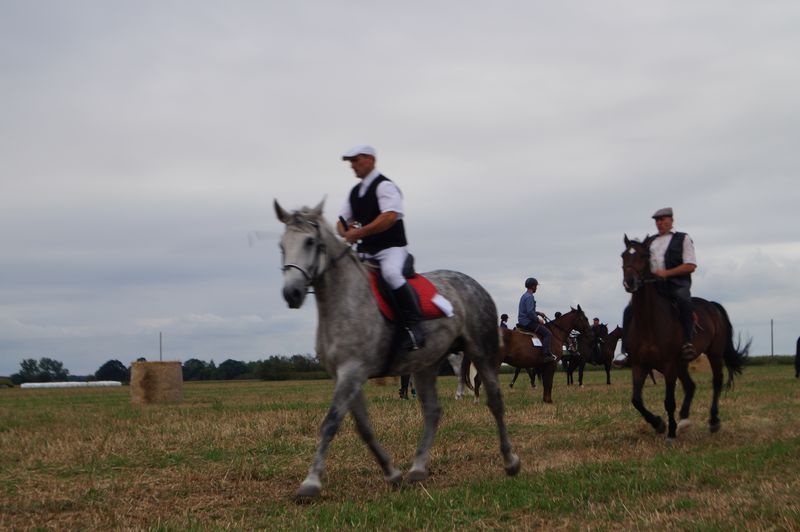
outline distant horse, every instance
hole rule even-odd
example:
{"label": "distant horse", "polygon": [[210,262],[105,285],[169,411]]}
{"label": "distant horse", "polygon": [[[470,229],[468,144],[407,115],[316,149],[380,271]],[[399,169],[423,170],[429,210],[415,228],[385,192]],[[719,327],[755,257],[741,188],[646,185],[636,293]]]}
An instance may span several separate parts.
{"label": "distant horse", "polygon": [[794,362],[795,364],[795,370],[796,374],[795,376],[796,378],[800,378],[800,336],[797,341],[795,360]]}
{"label": "distant horse", "polygon": [[[457,381],[457,388],[455,394],[455,399],[460,399],[464,396],[466,387],[460,377],[462,361],[464,356],[462,352],[449,354],[446,359],[453,371]],[[411,390],[411,396],[416,397],[416,391],[410,375],[401,376],[401,383],[399,391],[399,395],[401,399],[409,399],[409,387]],[[474,373],[474,366],[470,365],[470,369]]]}
{"label": "distant horse", "polygon": [[[531,388],[536,388],[536,375],[535,368],[515,368],[515,371],[511,381],[509,384],[509,388],[513,388],[516,381],[523,369],[527,374],[530,380],[530,384]],[[540,381],[542,376],[539,376]]]}
{"label": "distant horse", "polygon": [[[584,366],[588,362],[596,365],[600,364],[605,368],[607,386],[611,384],[611,373],[617,344],[622,336],[622,329],[618,326],[609,334],[606,324],[601,324],[601,326],[592,330],[593,337],[583,340],[579,339],[579,357],[575,357],[574,366],[567,370],[579,369],[579,385],[582,386]],[[581,354],[585,351],[593,354],[589,357],[586,357]],[[650,375],[654,383],[656,382],[651,371]]]}
{"label": "distant horse", "polygon": [[[678,426],[687,426],[695,385],[688,372],[688,363],[680,357],[683,334],[677,310],[669,299],[659,294],[658,281],[649,269],[649,245],[630,239],[624,236],[625,250],[622,254],[623,286],[631,295],[630,322],[625,332],[625,343],[632,369],[633,392],[631,402],[658,434],[667,431],[667,443],[674,440]],[[726,311],[720,304],[699,298],[692,298],[697,327],[697,332],[693,341],[697,354],[705,353],[711,366],[713,393],[708,424],[711,432],[718,431],[721,424],[718,414],[718,402],[723,383],[723,362],[730,374],[740,373],[750,347],[750,342],[743,348],[733,346],[733,329]],[[664,405],[668,416],[668,424],[645,408],[642,396],[642,388],[647,374],[653,368],[663,373],[666,388]],[[676,407],[675,394],[676,379],[680,381],[685,393],[680,412],[680,423],[676,423],[674,413]]]}
{"label": "distant horse", "polygon": [[610,373],[611,359],[606,363],[604,356],[603,347],[608,335],[607,324],[602,324],[591,328],[589,334],[580,334],[576,339],[577,349],[569,350],[570,356],[565,358],[565,370],[567,374],[567,384],[570,385],[574,383],[573,373],[577,368],[579,386],[583,387],[583,374],[587,363],[595,365],[600,363],[606,366],[607,370],[607,384],[610,384]]}
{"label": "distant horse", "polygon": [[496,306],[488,292],[473,279],[459,272],[439,270],[425,274],[439,293],[453,304],[454,316],[422,322],[427,336],[424,348],[409,352],[395,353],[395,326],[383,317],[371,288],[367,270],[350,247],[334,234],[332,227],[322,216],[323,202],[312,209],[305,207],[298,211],[287,212],[275,201],[274,205],[277,218],[286,226],[280,242],[284,285],[283,296],[290,308],[301,308],[310,287],[315,294],[318,319],[316,339],[316,354],[335,382],[332,404],[321,426],[319,444],[308,473],[296,494],[300,500],[320,495],[325,454],[345,415],[350,411],[360,436],[370,449],[389,483],[398,485],[403,476],[377,441],[368,417],[363,385],[368,378],[412,374],[420,399],[424,422],[423,433],[408,475],[409,482],[427,479],[430,450],[441,414],[435,384],[440,362],[450,353],[461,350],[471,359],[487,386],[489,407],[496,421],[505,470],[508,475],[518,474],[521,462],[513,452],[504,418],[504,406],[498,384],[495,363],[498,342]]}
{"label": "distant horse", "polygon": [[[502,363],[521,368],[533,368],[542,377],[543,399],[544,403],[552,403],[552,387],[557,361],[542,363],[543,354],[541,347],[532,345],[532,336],[516,329],[500,329],[500,347],[495,365],[499,369]],[[576,308],[556,318],[544,325],[552,332],[551,345],[552,352],[560,355],[563,350],[564,342],[572,329],[586,333],[589,327],[588,321],[579,304]],[[479,382],[475,387],[475,395],[479,396]]]}

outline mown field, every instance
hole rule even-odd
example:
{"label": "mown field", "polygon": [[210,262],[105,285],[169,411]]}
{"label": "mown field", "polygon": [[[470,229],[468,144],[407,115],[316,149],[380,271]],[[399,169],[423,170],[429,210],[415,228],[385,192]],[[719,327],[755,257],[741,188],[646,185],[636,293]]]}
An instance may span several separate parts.
{"label": "mown field", "polygon": [[[509,375],[501,375],[511,439],[524,464],[519,477],[507,478],[503,472],[494,422],[485,404],[454,400],[455,380],[452,376],[438,381],[445,414],[432,453],[430,481],[393,490],[385,484],[377,466],[348,419],[330,448],[321,499],[311,504],[295,504],[293,494],[306,473],[333,387],[330,381],[192,383],[186,385],[183,404],[132,407],[128,389],[0,390],[0,529],[94,529],[200,530],[215,529],[437,529],[472,528],[659,529],[800,529],[800,385],[790,366],[749,367],[721,400],[722,430],[712,435],[705,429],[710,396],[709,374],[695,373],[699,388],[692,411],[693,424],[670,449],[629,404],[629,371],[614,370],[610,388],[602,372],[588,372],[584,388],[566,387],[564,374],[558,373],[553,404],[545,405],[522,376],[513,391],[508,389]],[[385,447],[404,470],[410,466],[422,424],[417,403],[398,399],[395,385],[368,384],[367,389],[373,424]],[[647,385],[645,399],[653,411],[662,411],[663,386]]]}

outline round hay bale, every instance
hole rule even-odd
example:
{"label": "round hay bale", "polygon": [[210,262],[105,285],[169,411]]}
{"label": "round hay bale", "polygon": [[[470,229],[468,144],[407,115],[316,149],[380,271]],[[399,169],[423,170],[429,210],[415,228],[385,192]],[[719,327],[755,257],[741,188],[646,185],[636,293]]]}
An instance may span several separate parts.
{"label": "round hay bale", "polygon": [[130,385],[133,404],[174,403],[181,402],[183,398],[182,377],[182,367],[179,361],[156,362],[145,361],[133,363],[131,369],[131,378]]}
{"label": "round hay bale", "polygon": [[707,357],[703,354],[702,354],[688,364],[689,370],[691,372],[710,372],[710,364]]}

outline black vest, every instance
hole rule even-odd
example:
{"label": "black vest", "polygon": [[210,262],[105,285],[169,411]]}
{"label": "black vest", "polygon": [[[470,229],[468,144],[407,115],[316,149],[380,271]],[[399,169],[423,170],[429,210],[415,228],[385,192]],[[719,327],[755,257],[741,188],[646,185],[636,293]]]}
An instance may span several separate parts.
{"label": "black vest", "polygon": [[[665,253],[665,269],[671,269],[685,263],[684,262],[683,257],[683,246],[684,240],[687,236],[686,233],[679,232],[675,232],[669,244]],[[691,273],[679,276],[673,276],[668,279],[675,284],[691,284]]]}
{"label": "black vest", "polygon": [[[361,184],[355,186],[351,191],[349,199],[350,206],[353,214],[353,218],[363,226],[367,225],[377,218],[381,213],[376,192],[378,185],[384,181],[391,181],[380,174],[370,185],[363,197],[359,197],[358,192]],[[407,246],[407,242],[405,234],[403,220],[399,218],[390,228],[383,232],[365,237],[358,246],[358,251],[373,254],[387,248]]]}

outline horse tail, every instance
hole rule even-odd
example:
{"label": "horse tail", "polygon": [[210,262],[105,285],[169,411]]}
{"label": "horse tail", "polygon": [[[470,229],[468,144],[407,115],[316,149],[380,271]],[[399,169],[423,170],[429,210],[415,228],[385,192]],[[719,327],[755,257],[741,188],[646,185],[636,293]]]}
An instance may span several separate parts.
{"label": "horse tail", "polygon": [[742,346],[741,336],[738,340],[736,346],[734,346],[733,339],[733,327],[726,311],[721,304],[712,301],[711,303],[715,306],[720,313],[727,328],[726,334],[726,343],[723,354],[724,362],[728,370],[729,376],[728,387],[733,383],[734,374],[741,374],[743,366],[749,354],[752,339],[748,340],[744,346]]}
{"label": "horse tail", "polygon": [[471,362],[469,358],[465,352],[461,362],[460,376],[459,376],[461,383],[467,387],[470,390],[474,392],[474,387],[471,382],[469,369]]}

